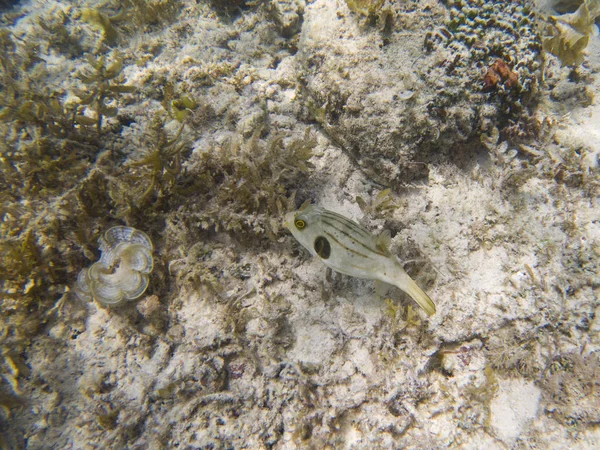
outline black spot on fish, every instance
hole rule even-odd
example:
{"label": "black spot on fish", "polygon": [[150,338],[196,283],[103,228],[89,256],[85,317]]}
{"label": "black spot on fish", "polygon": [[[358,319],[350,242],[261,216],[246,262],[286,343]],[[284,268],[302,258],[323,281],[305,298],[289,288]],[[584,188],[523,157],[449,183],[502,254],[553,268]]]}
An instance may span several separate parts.
{"label": "black spot on fish", "polygon": [[329,242],[326,238],[322,236],[318,236],[315,240],[314,244],[314,248],[316,252],[320,257],[327,260],[330,256],[331,251],[331,247]]}

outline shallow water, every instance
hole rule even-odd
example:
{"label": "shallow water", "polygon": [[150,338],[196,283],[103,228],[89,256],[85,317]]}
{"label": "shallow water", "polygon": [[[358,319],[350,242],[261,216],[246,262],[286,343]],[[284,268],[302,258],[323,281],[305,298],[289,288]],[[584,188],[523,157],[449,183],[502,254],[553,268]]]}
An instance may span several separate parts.
{"label": "shallow water", "polygon": [[[0,59],[0,201],[0,283],[0,448],[127,448],[530,448],[599,448],[598,420],[600,211],[598,204],[600,138],[599,101],[600,42],[592,19],[600,7],[588,0],[586,11],[573,12],[581,2],[327,0],[62,2],[33,0],[1,3]],[[309,201],[352,219],[374,234],[391,231],[390,252],[436,303],[437,313],[428,319],[400,290],[377,291],[373,282],[333,273],[298,244],[282,223],[284,215]],[[88,288],[86,299],[75,296],[78,274],[101,259],[100,238],[115,225],[147,233],[154,261],[146,290],[109,307]],[[130,259],[107,263],[103,279],[116,280]]]}

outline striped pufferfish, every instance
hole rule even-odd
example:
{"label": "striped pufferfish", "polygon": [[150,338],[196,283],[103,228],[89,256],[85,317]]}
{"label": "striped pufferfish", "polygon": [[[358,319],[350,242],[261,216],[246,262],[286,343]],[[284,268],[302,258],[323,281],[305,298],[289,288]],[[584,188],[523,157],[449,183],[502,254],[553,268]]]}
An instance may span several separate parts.
{"label": "striped pufferfish", "polygon": [[390,235],[383,233],[379,237],[374,235],[353,221],[339,214],[314,205],[310,205],[298,211],[289,213],[285,216],[284,224],[291,232],[298,242],[308,249],[313,256],[317,256],[326,265],[332,269],[343,274],[360,278],[377,280],[397,287],[409,295],[431,316],[437,311],[435,305],[428,295],[410,278],[398,261],[389,251],[387,247]]}

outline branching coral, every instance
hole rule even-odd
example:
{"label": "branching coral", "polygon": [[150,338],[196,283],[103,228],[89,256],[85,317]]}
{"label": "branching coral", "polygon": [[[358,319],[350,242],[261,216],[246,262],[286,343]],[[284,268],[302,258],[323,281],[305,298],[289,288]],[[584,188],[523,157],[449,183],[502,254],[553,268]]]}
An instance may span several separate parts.
{"label": "branching coral", "polygon": [[145,233],[130,227],[117,226],[108,230],[100,241],[101,258],[88,269],[83,269],[78,276],[76,293],[80,298],[88,300],[92,298],[105,305],[115,305],[125,300],[132,300],[141,296],[147,288],[150,274],[153,268],[152,243]]}

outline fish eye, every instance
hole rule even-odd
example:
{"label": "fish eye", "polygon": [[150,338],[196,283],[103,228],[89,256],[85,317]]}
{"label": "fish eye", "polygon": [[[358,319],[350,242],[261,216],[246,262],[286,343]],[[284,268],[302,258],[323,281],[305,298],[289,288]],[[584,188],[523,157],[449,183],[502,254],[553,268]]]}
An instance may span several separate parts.
{"label": "fish eye", "polygon": [[301,219],[299,219],[295,221],[295,226],[300,230],[304,229],[306,225],[305,221]]}
{"label": "fish eye", "polygon": [[314,245],[314,249],[317,254],[323,259],[329,259],[331,252],[331,247],[329,242],[326,238],[322,236],[318,236],[315,240]]}

